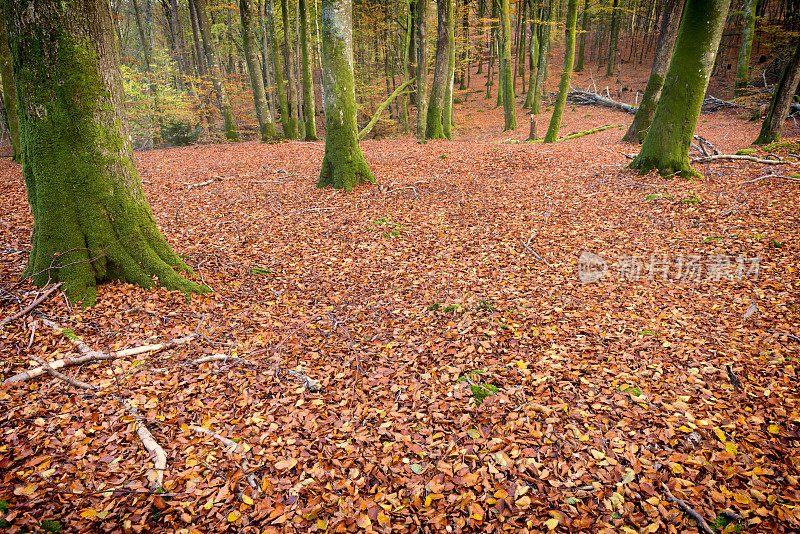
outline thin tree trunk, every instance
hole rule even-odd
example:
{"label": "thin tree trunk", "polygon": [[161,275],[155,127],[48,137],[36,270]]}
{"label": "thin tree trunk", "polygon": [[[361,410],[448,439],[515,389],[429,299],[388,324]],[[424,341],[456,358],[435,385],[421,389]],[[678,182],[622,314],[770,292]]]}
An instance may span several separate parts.
{"label": "thin tree trunk", "polygon": [[418,139],[424,140],[427,129],[427,114],[428,110],[427,91],[428,80],[427,57],[427,21],[429,0],[417,0],[417,22],[416,26],[417,34],[417,77],[417,117],[416,132]]}
{"label": "thin tree trunk", "polygon": [[[416,30],[418,21],[416,14],[417,7],[419,0],[407,0],[408,11],[407,26],[406,30],[407,38],[406,40],[407,44],[406,56],[408,59],[408,67],[407,80],[416,77],[418,65],[416,52],[417,40]],[[417,85],[413,83],[409,91],[408,100],[411,105],[416,105]]]}
{"label": "thin tree trunk", "polygon": [[800,81],[800,40],[791,60],[784,69],[765,118],[759,135],[754,144],[759,145],[768,144],[780,140],[783,125]]}
{"label": "thin tree trunk", "polygon": [[455,33],[456,19],[454,11],[455,0],[449,0],[450,4],[450,11],[448,31],[448,49],[449,47],[447,82],[445,88],[442,122],[444,137],[452,140],[453,112],[454,86],[456,55]]}
{"label": "thin tree trunk", "polygon": [[550,0],[547,6],[543,6],[543,22],[541,26],[539,47],[537,72],[533,94],[532,113],[537,114],[541,113],[541,105],[543,86],[545,75],[550,37],[551,22],[553,21],[553,0]]}
{"label": "thin tree trunk", "polygon": [[[286,93],[284,73],[274,16],[274,7],[273,0],[265,0],[265,7],[266,23],[269,29],[271,39],[272,49],[273,70],[276,82],[283,134],[287,138],[293,138],[297,135],[292,136],[291,117],[288,108],[288,103]],[[294,131],[296,131],[295,125]]]}
{"label": "thin tree trunk", "polygon": [[667,0],[660,30],[660,36],[655,53],[650,77],[640,104],[633,121],[623,138],[624,142],[642,142],[652,122],[664,82],[665,76],[669,67],[681,20],[681,15],[683,10],[684,0]]}
{"label": "thin tree trunk", "polygon": [[609,41],[608,58],[606,68],[606,76],[609,77],[614,74],[614,66],[617,54],[618,38],[620,23],[619,0],[613,0],[611,19],[610,37]]}
{"label": "thin tree trunk", "polygon": [[318,183],[318,187],[330,186],[348,191],[360,183],[376,181],[365,161],[358,142],[353,64],[352,29],[352,0],[322,0],[321,4],[323,79],[325,98],[326,131],[325,150]]}
{"label": "thin tree trunk", "polygon": [[758,0],[746,0],[744,15],[742,39],[737,64],[735,87],[737,94],[741,94],[744,87],[746,87],[749,81],[749,65],[752,51],[752,47],[755,25],[755,13]]}
{"label": "thin tree trunk", "polygon": [[444,104],[448,82],[450,47],[450,31],[453,26],[453,0],[437,0],[437,42],[433,82],[431,88],[427,113],[426,138],[431,139],[444,138],[443,121]]}
{"label": "thin tree trunk", "polygon": [[218,104],[224,121],[225,137],[230,140],[238,140],[239,136],[232,112],[224,82],[225,82],[211,38],[211,34],[210,25],[207,17],[205,0],[191,0],[194,4],[195,11],[206,57],[215,91],[217,95]]}
{"label": "thin tree trunk", "polygon": [[500,9],[502,29],[501,60],[501,86],[503,98],[504,114],[504,131],[516,129],[517,125],[516,118],[516,102],[514,86],[514,80],[511,63],[512,62],[511,47],[512,42],[510,18],[509,0],[501,0],[501,9]]}
{"label": "thin tree trunk", "polygon": [[629,166],[645,173],[655,168],[663,175],[679,174],[684,176],[696,174],[689,165],[688,153],[715,59],[729,6],[731,0],[687,0],[670,64],[652,124],[644,140],[640,153]]}
{"label": "thin tree trunk", "polygon": [[209,290],[183,277],[174,269],[192,273],[159,232],[144,194],[131,152],[124,109],[125,100],[109,3],[105,0],[72,0],[67,8],[61,0],[39,0],[36,4],[36,15],[32,17],[27,2],[9,2],[5,4],[16,89],[24,98],[19,99],[19,115],[24,165],[23,174],[34,223],[27,273],[38,286],[61,281],[69,299],[88,305],[94,304],[97,283],[110,280],[121,280],[147,287],[155,286],[154,277],[163,287],[189,292],[203,292]]}
{"label": "thin tree trunk", "polygon": [[9,46],[7,28],[2,7],[0,4],[0,77],[3,87],[3,98],[12,146],[13,161],[17,162],[21,162],[21,152],[19,126],[17,107],[17,101],[11,56],[11,52]]}
{"label": "thin tree trunk", "polygon": [[261,141],[268,141],[276,137],[276,130],[274,122],[268,107],[264,83],[264,77],[262,73],[256,36],[253,0],[240,0],[239,3],[243,43],[254,99],[256,115],[259,123],[260,137]]}
{"label": "thin tree trunk", "polygon": [[288,0],[280,0],[281,14],[283,24],[284,42],[283,51],[286,76],[286,82],[288,85],[288,99],[289,111],[288,132],[285,132],[287,137],[295,140],[298,136],[298,96],[297,89],[295,84],[293,55],[291,50],[288,13]]}
{"label": "thin tree trunk", "polygon": [[579,46],[576,65],[574,71],[577,72],[582,72],[584,69],[584,56],[586,36],[589,22],[589,0],[584,0],[584,3],[582,15],[581,32],[579,40]]}
{"label": "thin tree trunk", "polygon": [[538,26],[534,21],[535,17],[533,7],[533,0],[528,0],[531,15],[530,19],[529,28],[530,33],[528,50],[529,66],[529,80],[527,93],[523,108],[527,109],[532,107],[534,98],[535,80],[537,73],[538,54],[539,50]]}
{"label": "thin tree trunk", "polygon": [[315,102],[316,98],[313,85],[313,74],[312,70],[313,60],[309,32],[309,16],[307,0],[299,0],[300,34],[300,39],[302,59],[303,96],[305,108],[304,110],[305,120],[305,140],[310,141],[317,140],[315,117],[316,113],[315,106]]}
{"label": "thin tree trunk", "polygon": [[478,23],[480,26],[480,32],[479,47],[476,55],[478,62],[478,67],[475,74],[483,74],[483,64],[484,44],[486,37],[486,33],[487,27],[485,19],[486,4],[486,0],[479,0],[478,7]]}
{"label": "thin tree trunk", "polygon": [[570,80],[574,63],[578,4],[578,0],[569,0],[566,17],[565,44],[565,56],[564,69],[561,76],[559,91],[547,133],[544,138],[544,143],[554,143],[557,139],[560,126],[570,85]]}

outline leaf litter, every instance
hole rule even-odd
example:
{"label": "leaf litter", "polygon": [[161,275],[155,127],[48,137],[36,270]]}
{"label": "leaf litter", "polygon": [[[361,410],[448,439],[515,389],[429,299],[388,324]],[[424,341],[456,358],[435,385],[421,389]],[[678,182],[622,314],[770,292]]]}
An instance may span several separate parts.
{"label": "leaf litter", "polygon": [[[800,414],[797,385],[800,331],[796,183],[769,179],[739,184],[763,174],[760,165],[733,160],[700,166],[704,181],[671,180],[626,171],[619,131],[611,130],[554,145],[503,143],[509,133],[421,145],[409,138],[362,142],[364,154],[380,183],[345,192],[315,189],[323,143],[236,144],[156,150],[135,155],[155,217],[167,239],[214,292],[185,300],[181,294],[116,284],[101,286],[94,309],[72,308],[57,294],[1,330],[2,377],[77,353],[69,339],[43,326],[41,318],[53,320],[96,350],[111,351],[193,335],[193,341],[167,350],[61,370],[98,388],[83,392],[49,376],[0,389],[0,510],[9,529],[44,528],[42,521],[58,521],[68,532],[346,532],[692,532],[696,521],[674,502],[679,500],[720,531],[789,532],[800,530]],[[577,263],[584,250],[612,260],[625,256],[761,255],[759,279],[692,282],[660,279],[579,281]],[[19,167],[3,161],[0,275],[9,287],[25,267],[31,224]],[[720,112],[698,127],[731,135],[701,134],[729,153],[744,146],[755,130],[731,112]],[[136,421],[119,402],[129,398],[168,457],[162,488],[154,489],[153,461],[136,436]],[[25,284],[3,296],[3,318],[33,301],[35,287]],[[587,110],[610,125],[625,119],[621,112],[580,107],[564,120],[578,123]]]}

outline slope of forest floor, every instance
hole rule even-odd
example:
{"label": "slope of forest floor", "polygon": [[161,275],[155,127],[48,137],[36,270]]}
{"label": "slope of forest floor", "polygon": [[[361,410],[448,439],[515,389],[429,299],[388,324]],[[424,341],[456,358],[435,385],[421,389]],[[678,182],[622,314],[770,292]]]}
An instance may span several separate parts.
{"label": "slope of forest floor", "polygon": [[[74,308],[55,293],[34,311],[1,327],[1,378],[75,353],[69,338],[44,325],[48,318],[80,337],[93,350],[113,351],[194,335],[194,340],[166,350],[62,369],[65,374],[97,386],[86,392],[48,376],[0,389],[0,508],[8,529],[44,529],[56,520],[68,532],[339,532],[355,530],[386,532],[696,532],[695,520],[672,499],[680,499],[715,527],[752,532],[797,532],[800,527],[800,400],[797,387],[800,350],[798,182],[765,174],[789,175],[797,171],[735,160],[697,166],[703,180],[672,180],[627,171],[622,127],[551,145],[525,143],[527,121],[515,132],[499,133],[503,113],[480,96],[457,109],[458,141],[420,144],[409,138],[364,141],[362,149],[379,182],[347,193],[315,188],[324,143],[228,144],[142,152],[134,155],[154,214],[165,236],[213,292],[186,300],[179,294],[112,283],[101,287],[95,308]],[[7,289],[25,267],[32,224],[19,165],[0,162],[0,279]],[[731,110],[703,115],[697,131],[725,153],[748,147],[759,127]],[[701,268],[714,261],[760,258],[758,277],[680,276],[675,267],[695,255]],[[562,133],[631,121],[623,112],[568,105]],[[136,406],[167,457],[162,494],[149,490],[158,476],[124,400]],[[609,277],[581,284],[578,261],[586,250],[608,261]],[[0,320],[21,310],[35,298],[34,288],[26,283],[3,297]],[[785,133],[791,142],[773,152],[786,157],[799,152],[796,128]],[[192,427],[201,427],[236,442],[225,442]],[[202,363],[196,361],[215,354],[228,357]],[[652,275],[650,264],[669,265]]]}

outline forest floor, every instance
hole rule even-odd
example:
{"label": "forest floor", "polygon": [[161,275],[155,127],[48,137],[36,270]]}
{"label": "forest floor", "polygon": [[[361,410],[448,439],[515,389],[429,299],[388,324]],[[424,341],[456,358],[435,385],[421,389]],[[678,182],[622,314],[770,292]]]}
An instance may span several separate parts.
{"label": "forest floor", "polygon": [[[344,192],[315,188],[324,143],[242,143],[156,150],[134,154],[153,213],[166,238],[214,292],[187,300],[180,294],[119,284],[103,285],[93,309],[72,308],[58,293],[0,330],[0,377],[6,378],[46,361],[76,356],[72,332],[94,350],[115,351],[194,335],[178,346],[61,370],[97,388],[87,392],[47,376],[0,388],[0,507],[8,530],[53,528],[55,520],[68,532],[409,532],[697,532],[689,507],[720,531],[787,532],[800,530],[800,304],[798,183],[785,178],[797,168],[725,160],[696,166],[705,178],[691,181],[639,175],[624,168],[637,147],[619,143],[624,127],[549,145],[526,143],[528,120],[520,108],[518,131],[502,133],[502,113],[480,91],[456,108],[456,140],[419,144],[410,137],[363,141],[363,152],[379,183]],[[25,267],[32,226],[19,165],[0,161],[0,279],[7,290]],[[741,112],[728,110],[702,115],[697,131],[726,154],[748,147],[759,129]],[[562,133],[631,122],[627,114],[594,106],[567,106]],[[150,433],[166,453],[166,469],[155,470],[126,402],[136,405]],[[0,320],[25,308],[37,295],[27,282],[2,297]],[[778,155],[798,154],[798,130],[790,119]],[[73,331],[60,335],[44,319]],[[574,86],[588,86],[589,75],[579,75]],[[150,490],[163,476],[163,494]],[[641,75],[625,84],[644,87]],[[219,177],[204,187],[187,186]],[[586,276],[607,275],[589,284]]]}

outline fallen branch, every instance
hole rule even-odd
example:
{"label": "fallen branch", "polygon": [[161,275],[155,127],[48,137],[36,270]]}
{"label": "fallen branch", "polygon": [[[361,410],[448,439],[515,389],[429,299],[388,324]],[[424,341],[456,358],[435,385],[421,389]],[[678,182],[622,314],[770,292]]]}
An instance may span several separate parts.
{"label": "fallen branch", "polygon": [[287,373],[295,377],[304,381],[306,389],[311,392],[318,392],[322,390],[320,382],[305,375],[297,371],[290,369],[286,369]]}
{"label": "fallen branch", "polygon": [[791,163],[779,158],[775,159],[765,159],[747,155],[729,154],[716,154],[714,155],[698,158],[691,160],[691,163],[707,163],[722,160],[732,160],[749,161],[761,164],[778,165],[784,164],[793,165],[797,165],[797,163]]}
{"label": "fallen branch", "polygon": [[533,235],[529,238],[527,243],[521,239],[520,240],[522,244],[530,253],[534,255],[535,258],[542,262],[549,267],[552,268],[552,265],[541,257],[537,252],[530,248],[529,243],[533,236]]}
{"label": "fallen branch", "polygon": [[574,133],[561,138],[556,141],[563,141],[573,139],[592,134],[604,131],[609,129],[616,128],[624,127],[629,125],[623,124],[619,125],[606,125],[585,131],[581,132]]}
{"label": "fallen branch", "polygon": [[602,96],[599,94],[586,91],[574,90],[568,93],[567,98],[568,102],[575,104],[586,105],[596,105],[620,110],[628,113],[635,114],[637,110],[637,108],[621,102],[618,102]]}
{"label": "fallen branch", "polygon": [[125,399],[124,404],[125,408],[131,413],[136,423],[136,431],[145,448],[154,458],[154,468],[156,471],[156,481],[155,488],[163,488],[163,478],[167,463],[167,459],[165,451],[156,441],[144,423],[144,421],[137,408]]}
{"label": "fallen branch", "polygon": [[783,179],[789,181],[800,182],[800,179],[789,176],[774,174],[767,174],[750,180],[739,182],[739,185],[744,184],[753,183],[769,178]]}
{"label": "fallen branch", "polygon": [[[79,365],[95,361],[110,360],[151,352],[159,352],[188,342],[195,338],[194,334],[182,338],[174,339],[166,343],[147,345],[107,353],[90,349],[82,340],[70,332],[66,334],[66,329],[51,321],[43,319],[42,322],[57,332],[65,335],[70,341],[81,356],[73,358],[66,357],[46,364],[52,369],[57,369]],[[3,386],[26,381],[40,376],[47,371],[44,365],[14,375],[4,381]]]}
{"label": "fallen branch", "polygon": [[[210,436],[215,438],[222,442],[226,449],[232,452],[238,452],[242,454],[246,453],[249,449],[249,447],[245,446],[208,429],[195,425],[191,425],[190,428],[196,432]],[[240,467],[249,485],[258,491],[260,488],[257,478],[250,472],[247,460],[243,458],[241,462]]]}
{"label": "fallen branch", "polygon": [[385,109],[392,101],[396,97],[410,84],[417,78],[411,78],[396,88],[394,92],[379,106],[369,123],[358,133],[358,139],[361,140],[366,137],[377,122],[380,116]]}
{"label": "fallen branch", "polygon": [[37,298],[29,305],[24,309],[19,312],[0,321],[0,327],[11,321],[12,321],[27,314],[42,302],[61,286],[64,282],[60,282],[55,285],[51,287]]}
{"label": "fallen branch", "polygon": [[786,336],[786,337],[795,341],[800,342],[800,337],[797,336],[792,334],[785,333],[773,331],[767,331],[767,334],[768,333],[781,336]]}
{"label": "fallen branch", "polygon": [[712,529],[699,513],[694,510],[683,501],[677,498],[672,494],[667,485],[662,482],[662,486],[665,492],[668,501],[676,504],[681,510],[692,518],[697,522],[698,528],[700,530],[705,534],[715,534],[714,530]]}
{"label": "fallen branch", "polygon": [[419,197],[415,186],[404,186],[406,187],[401,187],[386,191],[386,195],[387,194],[403,190],[408,190],[408,189],[412,190],[415,198],[418,199]]}
{"label": "fallen branch", "polygon": [[222,177],[216,176],[208,180],[202,182],[196,183],[189,183],[185,184],[188,190],[189,190],[206,186],[218,181],[222,181]]}

